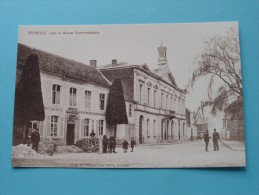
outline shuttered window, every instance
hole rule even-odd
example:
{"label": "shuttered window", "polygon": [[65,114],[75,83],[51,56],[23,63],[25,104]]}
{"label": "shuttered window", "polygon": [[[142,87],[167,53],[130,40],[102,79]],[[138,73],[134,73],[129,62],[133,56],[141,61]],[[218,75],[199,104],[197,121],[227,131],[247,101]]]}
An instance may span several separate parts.
{"label": "shuttered window", "polygon": [[91,108],[91,91],[85,91],[85,108],[89,108],[87,109]]}
{"label": "shuttered window", "polygon": [[60,104],[60,98],[61,86],[56,84],[53,84],[52,89],[52,103],[55,104]]}
{"label": "shuttered window", "polygon": [[105,94],[102,94],[101,92],[100,97],[100,110],[104,110],[105,104]]}
{"label": "shuttered window", "polygon": [[76,88],[70,88],[69,104],[71,106],[76,106],[76,95],[77,91]]}

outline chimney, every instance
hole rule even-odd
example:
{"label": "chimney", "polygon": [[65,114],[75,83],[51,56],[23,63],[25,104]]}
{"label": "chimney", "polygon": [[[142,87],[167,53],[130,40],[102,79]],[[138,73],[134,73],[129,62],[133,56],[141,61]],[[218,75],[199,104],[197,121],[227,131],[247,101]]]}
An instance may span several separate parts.
{"label": "chimney", "polygon": [[112,65],[117,65],[117,59],[113,59],[112,61]]}
{"label": "chimney", "polygon": [[97,66],[97,60],[90,60],[90,66],[96,68]]}

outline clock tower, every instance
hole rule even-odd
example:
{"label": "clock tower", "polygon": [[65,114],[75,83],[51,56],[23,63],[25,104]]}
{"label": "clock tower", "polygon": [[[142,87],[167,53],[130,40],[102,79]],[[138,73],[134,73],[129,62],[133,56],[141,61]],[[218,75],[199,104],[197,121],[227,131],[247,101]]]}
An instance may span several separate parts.
{"label": "clock tower", "polygon": [[165,47],[164,48],[163,43],[161,43],[161,46],[157,48],[158,50],[158,55],[159,53],[158,59],[158,63],[159,69],[163,69],[167,67],[168,67],[167,58],[167,53],[166,55],[167,49],[167,47]]}

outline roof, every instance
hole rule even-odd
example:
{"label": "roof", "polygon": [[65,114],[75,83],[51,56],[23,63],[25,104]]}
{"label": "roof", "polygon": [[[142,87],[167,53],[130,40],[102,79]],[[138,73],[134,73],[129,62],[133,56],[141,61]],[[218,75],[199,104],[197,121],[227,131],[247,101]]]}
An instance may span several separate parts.
{"label": "roof", "polygon": [[39,67],[41,71],[45,71],[45,72],[54,74],[73,79],[79,80],[85,82],[93,83],[104,86],[110,86],[109,82],[98,69],[95,68],[80,62],[78,62],[44,51],[37,49],[18,43],[17,65],[25,65],[26,60],[29,55],[33,54],[37,54],[39,59]]}
{"label": "roof", "polygon": [[98,67],[99,70],[110,70],[128,68],[137,68],[154,77],[172,86],[176,89],[182,92],[182,93],[186,93],[185,90],[180,89],[177,85],[173,76],[171,73],[169,68],[161,69],[163,70],[158,69],[150,70],[147,65],[146,63],[138,65],[134,64],[130,64],[125,62],[119,62],[116,64],[109,64]]}

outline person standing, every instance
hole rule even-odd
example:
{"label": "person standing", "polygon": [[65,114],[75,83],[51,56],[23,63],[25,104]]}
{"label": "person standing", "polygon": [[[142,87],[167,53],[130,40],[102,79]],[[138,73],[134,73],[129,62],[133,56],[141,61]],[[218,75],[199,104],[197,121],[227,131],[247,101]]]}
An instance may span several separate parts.
{"label": "person standing", "polygon": [[131,139],[131,143],[130,141],[131,148],[131,152],[133,152],[134,148],[134,147],[136,144],[135,140],[132,138]]}
{"label": "person standing", "polygon": [[123,147],[122,148],[124,149],[124,153],[127,153],[128,146],[128,142],[124,139],[123,144],[122,142]]}
{"label": "person standing", "polygon": [[104,135],[103,138],[102,142],[103,148],[103,153],[107,153],[107,149],[109,140],[108,139],[106,135]]}
{"label": "person standing", "polygon": [[204,134],[205,147],[205,151],[208,152],[208,148],[209,140],[210,139],[209,136],[208,130],[206,130],[206,132]]}
{"label": "person standing", "polygon": [[96,135],[93,129],[92,132],[90,134],[90,140],[89,138],[90,146],[93,145],[91,144],[95,145],[95,135]]}
{"label": "person standing", "polygon": [[31,133],[32,148],[34,150],[37,152],[38,152],[38,146],[40,141],[40,137],[39,130],[38,129],[34,129],[36,130]]}
{"label": "person standing", "polygon": [[219,148],[218,141],[220,138],[219,134],[216,130],[215,128],[213,134],[213,139],[214,151],[219,151]]}
{"label": "person standing", "polygon": [[111,154],[112,152],[116,153],[115,149],[116,145],[116,140],[114,136],[111,136],[109,139],[109,147]]}

